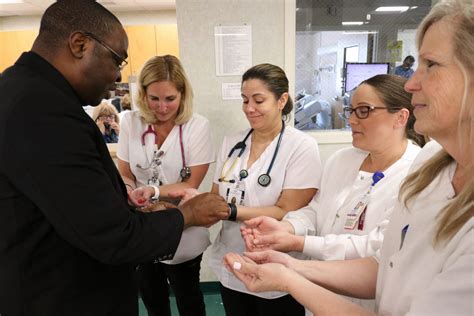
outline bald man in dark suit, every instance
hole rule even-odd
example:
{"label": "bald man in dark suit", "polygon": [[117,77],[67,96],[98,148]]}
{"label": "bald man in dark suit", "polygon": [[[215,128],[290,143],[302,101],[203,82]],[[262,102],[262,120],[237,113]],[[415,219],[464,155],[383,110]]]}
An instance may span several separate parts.
{"label": "bald man in dark suit", "polygon": [[137,212],[129,206],[125,187],[117,171],[97,126],[81,108],[86,104],[97,105],[115,83],[121,79],[120,71],[127,57],[128,39],[122,26],[116,17],[95,1],[87,0],[61,0],[49,7],[42,17],[40,31],[31,51],[22,54],[15,65],[4,71],[0,79],[0,253],[0,316],[39,315],[138,315],[136,286],[133,273],[137,263],[172,258],[180,240],[183,229],[195,225],[208,226],[228,216],[228,206],[222,198],[212,194],[202,194],[188,201],[179,208],[149,213]]}

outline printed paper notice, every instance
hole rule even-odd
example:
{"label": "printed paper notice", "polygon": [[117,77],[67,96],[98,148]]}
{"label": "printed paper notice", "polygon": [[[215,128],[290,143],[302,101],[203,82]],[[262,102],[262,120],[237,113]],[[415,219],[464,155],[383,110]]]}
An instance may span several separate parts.
{"label": "printed paper notice", "polygon": [[240,82],[238,83],[222,83],[222,99],[225,100],[240,100],[241,98],[241,84]]}
{"label": "printed paper notice", "polygon": [[251,29],[251,25],[244,25],[240,26],[215,26],[215,44],[216,66],[216,76],[241,76],[246,70],[252,66],[252,50]]}

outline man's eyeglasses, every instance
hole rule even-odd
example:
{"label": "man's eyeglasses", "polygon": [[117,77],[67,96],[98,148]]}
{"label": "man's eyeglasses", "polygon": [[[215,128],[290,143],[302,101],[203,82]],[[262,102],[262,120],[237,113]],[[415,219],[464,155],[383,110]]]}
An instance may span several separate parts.
{"label": "man's eyeglasses", "polygon": [[84,32],[85,35],[90,38],[96,41],[111,53],[117,65],[117,66],[120,71],[125,67],[129,64],[128,63],[125,58],[124,58],[109,46],[92,33],[88,32]]}
{"label": "man's eyeglasses", "polygon": [[[386,107],[379,107],[366,104],[368,105],[359,105],[359,106],[355,108],[349,107],[344,107],[343,110],[343,114],[345,119],[349,119],[352,113],[356,113],[355,114],[358,119],[365,119],[369,117],[369,113],[377,109],[383,109],[388,110],[390,109]],[[390,110],[399,110],[402,108],[392,108]]]}

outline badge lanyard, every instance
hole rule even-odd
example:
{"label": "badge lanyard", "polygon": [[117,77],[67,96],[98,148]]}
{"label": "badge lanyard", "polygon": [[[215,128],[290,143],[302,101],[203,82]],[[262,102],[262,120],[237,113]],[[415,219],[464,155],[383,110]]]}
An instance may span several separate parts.
{"label": "badge lanyard", "polygon": [[[148,180],[148,184],[157,184],[159,175],[158,168],[161,164],[161,158],[164,154],[163,150],[158,150],[156,143],[156,134],[154,129],[152,125],[148,125],[147,129],[141,136],[141,143],[144,148],[145,144],[145,138],[147,134],[153,134],[155,139],[154,144],[155,144],[154,149],[152,161],[148,161],[148,157],[145,153],[148,165],[147,167],[143,167],[139,164],[135,165],[140,169],[144,170],[153,169],[153,176]],[[181,154],[182,162],[182,168],[180,171],[181,182],[187,180],[191,175],[191,168],[187,167],[186,162],[183,142],[182,129],[182,125],[179,125],[179,138]]]}
{"label": "badge lanyard", "polygon": [[365,219],[365,215],[367,207],[370,194],[373,188],[385,175],[381,171],[376,171],[372,177],[372,183],[368,190],[361,198],[356,205],[351,211],[347,213],[345,222],[344,227],[345,230],[354,230],[357,224],[358,230],[363,230],[364,226]]}
{"label": "badge lanyard", "polygon": [[[251,129],[242,141],[238,142],[231,150],[226,159],[222,167],[221,171],[221,175],[218,181],[221,182],[226,182],[235,183],[235,179],[226,180],[227,177],[235,167],[237,162],[241,157],[246,148],[246,141],[253,131],[253,129]],[[270,172],[271,172],[274,163],[279,150],[282,138],[285,128],[284,120],[282,122],[282,126],[276,147],[269,166],[266,173],[262,174],[258,177],[258,184],[264,187],[268,186],[271,182]],[[225,167],[229,161],[233,153],[236,149],[240,149],[238,156],[234,160],[229,168],[224,172]],[[239,173],[239,180],[245,179],[248,175],[248,171],[246,169],[242,169]]]}

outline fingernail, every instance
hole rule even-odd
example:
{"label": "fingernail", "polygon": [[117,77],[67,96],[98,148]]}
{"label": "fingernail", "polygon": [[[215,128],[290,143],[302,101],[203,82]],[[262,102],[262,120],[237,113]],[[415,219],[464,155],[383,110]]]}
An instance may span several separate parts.
{"label": "fingernail", "polygon": [[241,268],[241,263],[239,262],[234,262],[233,265],[233,269],[236,270],[240,270]]}

